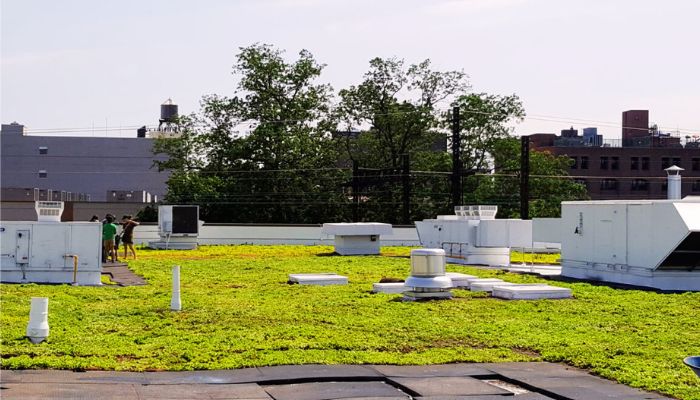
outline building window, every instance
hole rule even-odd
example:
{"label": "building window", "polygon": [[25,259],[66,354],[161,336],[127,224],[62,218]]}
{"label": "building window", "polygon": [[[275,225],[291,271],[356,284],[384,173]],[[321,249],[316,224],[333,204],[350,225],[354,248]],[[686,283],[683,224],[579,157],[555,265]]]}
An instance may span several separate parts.
{"label": "building window", "polygon": [[616,179],[606,178],[601,181],[601,190],[617,190],[617,183],[618,183]]}
{"label": "building window", "polygon": [[681,160],[680,158],[676,158],[674,157],[672,161],[672,165],[679,166],[677,167],[682,167],[681,164]]}
{"label": "building window", "polygon": [[630,168],[632,170],[639,170],[639,157],[631,157],[631,161]]}
{"label": "building window", "polygon": [[608,157],[604,156],[602,157],[600,157],[600,169],[602,169],[607,170],[609,166],[609,161]]}
{"label": "building window", "polygon": [[668,188],[668,183],[667,181],[663,181],[661,187],[662,185],[662,190],[663,192],[667,192]]}
{"label": "building window", "polygon": [[692,185],[692,191],[695,192],[700,192],[700,180],[695,180]]}
{"label": "building window", "polygon": [[39,153],[40,155],[44,155],[48,153],[48,147],[42,146],[40,146],[39,149]]}
{"label": "building window", "polygon": [[671,165],[671,158],[669,157],[663,157],[662,160],[661,165],[661,169],[666,169],[670,167]]}
{"label": "building window", "polygon": [[619,170],[619,157],[612,157],[611,160],[611,169],[614,170]]}
{"label": "building window", "polygon": [[632,183],[631,190],[636,191],[647,191],[649,188],[649,184],[647,180],[643,179],[634,179]]}
{"label": "building window", "polygon": [[693,158],[692,161],[692,170],[695,171],[699,171],[700,169],[700,158]]}
{"label": "building window", "polygon": [[580,162],[580,168],[583,169],[588,169],[588,157],[586,156],[582,156]]}
{"label": "building window", "polygon": [[39,170],[38,173],[39,178],[47,178],[47,171],[45,170]]}
{"label": "building window", "polygon": [[578,167],[578,157],[570,157],[571,161],[571,169],[577,169]]}
{"label": "building window", "polygon": [[648,157],[642,157],[641,162],[641,169],[644,170],[649,170],[650,160],[650,158]]}

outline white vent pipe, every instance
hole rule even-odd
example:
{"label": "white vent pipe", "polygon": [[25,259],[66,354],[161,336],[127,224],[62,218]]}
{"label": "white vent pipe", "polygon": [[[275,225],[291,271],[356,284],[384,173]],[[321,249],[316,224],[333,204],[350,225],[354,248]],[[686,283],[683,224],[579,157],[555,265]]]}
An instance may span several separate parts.
{"label": "white vent pipe", "polygon": [[664,170],[667,172],[667,199],[672,200],[680,200],[682,196],[681,192],[682,184],[680,172],[684,170],[684,169],[674,165]]}
{"label": "white vent pipe", "polygon": [[180,267],[181,266],[177,265],[172,267],[172,292],[171,303],[170,307],[172,311],[181,311],[180,282]]}
{"label": "white vent pipe", "polygon": [[31,305],[29,321],[26,331],[26,335],[32,343],[37,344],[45,340],[49,336],[48,313],[48,298],[44,297],[31,297]]}

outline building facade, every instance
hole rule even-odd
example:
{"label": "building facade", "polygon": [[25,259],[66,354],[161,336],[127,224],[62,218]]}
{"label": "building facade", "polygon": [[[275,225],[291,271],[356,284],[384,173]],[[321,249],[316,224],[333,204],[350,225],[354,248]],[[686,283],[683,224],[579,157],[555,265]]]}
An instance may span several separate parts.
{"label": "building facade", "polygon": [[[559,156],[567,156],[571,158],[570,175],[580,183],[584,184],[592,200],[623,199],[663,199],[667,197],[667,175],[664,170],[673,165],[683,168],[682,174],[682,196],[700,196],[700,141],[687,141],[683,146],[679,137],[655,131],[648,126],[648,110],[631,110],[623,113],[622,141],[614,140],[604,143],[599,138],[593,141],[569,134],[565,137],[552,134],[540,133],[529,136],[532,150],[546,151]],[[589,130],[589,137],[600,136]]]}
{"label": "building facade", "polygon": [[[167,188],[166,182],[169,176],[168,172],[159,172],[154,165],[155,159],[166,160],[165,155],[153,156],[153,139],[145,137],[127,137],[79,137],[26,135],[23,125],[14,123],[7,125],[3,124],[0,139],[1,177],[1,185],[5,194],[11,193],[15,190],[37,189],[53,194],[51,199],[73,201],[108,201],[107,194],[115,191],[138,193],[146,192],[160,199],[165,195]],[[63,199],[56,198],[56,193],[63,194]]]}

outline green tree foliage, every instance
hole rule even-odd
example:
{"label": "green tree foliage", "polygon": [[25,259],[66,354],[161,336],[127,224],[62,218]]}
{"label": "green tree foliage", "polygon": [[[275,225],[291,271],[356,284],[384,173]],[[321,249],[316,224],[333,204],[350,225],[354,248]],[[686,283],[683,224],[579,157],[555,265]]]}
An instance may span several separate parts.
{"label": "green tree foliage", "polygon": [[[170,170],[166,202],[199,204],[203,220],[211,222],[246,222],[313,223],[350,220],[353,214],[353,201],[358,199],[359,219],[401,223],[450,212],[450,185],[451,155],[449,151],[435,151],[432,147],[449,136],[450,116],[438,106],[444,103],[460,107],[461,149],[463,169],[517,174],[519,153],[507,139],[512,132],[511,126],[526,115],[518,96],[500,96],[483,93],[469,94],[467,76],[462,71],[435,71],[428,60],[410,66],[400,59],[372,59],[361,83],[339,91],[339,105],[331,107],[333,94],[330,85],[317,83],[324,68],[307,50],[300,51],[295,60],[288,60],[282,51],[261,43],[239,49],[233,68],[237,81],[232,95],[207,95],[202,98],[200,112],[181,118],[177,137],[157,139],[153,151],[169,155],[168,160],[155,161],[160,170]],[[512,216],[517,208],[517,180],[501,182],[502,174],[490,177],[481,176],[464,179],[465,203],[496,203],[502,206],[502,216]],[[533,180],[532,215],[553,215],[561,199],[580,198],[582,187],[560,180]],[[533,155],[532,174],[564,175],[566,165]],[[353,180],[351,168],[338,168],[345,160],[358,161],[364,178]],[[403,200],[405,187],[410,188],[410,213],[407,218]],[[408,182],[403,163],[404,155],[409,155],[411,173]],[[339,125],[353,134],[335,134]],[[352,182],[361,184],[354,194]]]}
{"label": "green tree foliage", "polygon": [[[402,173],[402,155],[409,155],[411,171],[450,171],[450,156],[447,152],[432,150],[435,145],[446,140],[446,133],[440,121],[445,112],[436,107],[443,102],[448,103],[469,88],[466,73],[459,71],[436,71],[432,69],[429,60],[407,66],[404,60],[393,58],[375,58],[369,61],[369,69],[361,83],[340,91],[339,96],[341,100],[337,112],[339,119],[348,130],[361,132],[352,136],[340,136],[340,150],[344,158],[357,162],[363,168],[384,169],[385,180],[362,188],[362,213],[364,217],[393,223],[408,222],[403,219],[403,187],[398,175]],[[428,217],[443,209],[448,199],[449,180],[443,174],[437,178],[413,173],[411,188],[411,220]]]}
{"label": "green tree foliage", "polygon": [[154,151],[169,154],[170,160],[158,164],[159,168],[172,170],[167,198],[169,202],[201,204],[203,217],[209,221],[316,222],[339,217],[323,212],[329,209],[317,205],[346,200],[339,183],[348,178],[334,171],[321,175],[320,171],[333,167],[337,157],[329,133],[333,127],[329,106],[331,86],[315,83],[324,66],[318,63],[308,51],[302,50],[294,62],[285,61],[283,52],[268,45],[257,44],[240,49],[232,71],[239,79],[233,96],[209,95],[202,99],[200,112],[182,120],[180,137],[157,140]]}
{"label": "green tree foliage", "polygon": [[473,93],[460,96],[452,106],[459,106],[460,112],[461,144],[460,144],[462,165],[465,170],[480,170],[491,169],[492,155],[499,140],[509,137],[513,130],[512,123],[521,121],[526,114],[518,95],[501,96],[484,93]]}
{"label": "green tree foliage", "polygon": [[[568,178],[568,168],[571,162],[570,158],[565,156],[555,156],[547,152],[530,151],[530,176],[529,190],[530,194],[529,211],[531,217],[560,217],[561,201],[584,200],[589,199],[584,185],[574,182],[572,178]],[[492,152],[495,170],[495,175],[477,176],[471,178],[476,184],[476,188],[470,196],[475,204],[495,204],[499,206],[499,217],[506,218],[519,218],[520,140],[510,137],[495,140]]]}
{"label": "green tree foliage", "polygon": [[370,67],[361,84],[339,91],[341,101],[337,113],[349,130],[358,129],[362,131],[357,139],[346,138],[343,149],[349,159],[359,161],[362,166],[381,168],[400,166],[402,154],[409,154],[416,160],[422,160],[416,154],[429,151],[430,146],[446,134],[439,130],[439,111],[435,106],[442,101],[464,92],[469,88],[466,73],[459,71],[438,72],[431,69],[429,60],[406,67],[404,60],[393,58],[386,59],[375,58],[370,61]]}

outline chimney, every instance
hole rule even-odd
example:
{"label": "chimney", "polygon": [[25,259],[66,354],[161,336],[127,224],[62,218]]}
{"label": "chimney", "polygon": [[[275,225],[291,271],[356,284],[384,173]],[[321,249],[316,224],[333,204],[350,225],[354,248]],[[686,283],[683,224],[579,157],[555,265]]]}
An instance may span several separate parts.
{"label": "chimney", "polygon": [[674,165],[666,169],[668,182],[667,187],[667,198],[670,200],[681,200],[681,177],[680,172],[684,170],[684,169]]}

